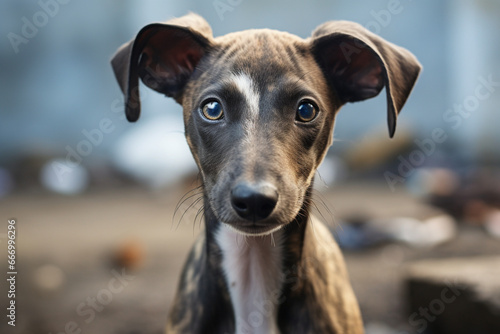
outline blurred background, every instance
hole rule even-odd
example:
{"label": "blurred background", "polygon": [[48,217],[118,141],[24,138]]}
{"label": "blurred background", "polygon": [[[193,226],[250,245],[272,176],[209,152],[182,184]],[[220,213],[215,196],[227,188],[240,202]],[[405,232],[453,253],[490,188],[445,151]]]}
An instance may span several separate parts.
{"label": "blurred background", "polygon": [[[189,191],[198,185],[198,173],[184,139],[181,109],[174,101],[142,87],[143,111],[140,122],[131,125],[123,117],[123,98],[108,62],[118,47],[131,39],[146,24],[196,11],[210,22],[215,36],[249,28],[283,29],[306,39],[317,25],[329,20],[352,20],[415,54],[425,68],[400,116],[394,140],[387,138],[385,92],[372,100],[344,106],[337,118],[334,143],[317,176],[316,214],[324,217],[344,251],[354,289],[358,297],[368,334],[417,333],[500,333],[500,112],[500,2],[493,0],[419,0],[306,1],[218,0],[214,1],[48,0],[4,0],[0,4],[0,241],[3,255],[7,249],[7,219],[16,219],[17,233],[16,327],[9,326],[4,315],[0,327],[1,333],[161,333],[187,251],[203,227],[196,196],[189,198]],[[8,284],[1,282],[0,308],[6,312]],[[0,269],[7,273],[7,256],[1,256]]]}

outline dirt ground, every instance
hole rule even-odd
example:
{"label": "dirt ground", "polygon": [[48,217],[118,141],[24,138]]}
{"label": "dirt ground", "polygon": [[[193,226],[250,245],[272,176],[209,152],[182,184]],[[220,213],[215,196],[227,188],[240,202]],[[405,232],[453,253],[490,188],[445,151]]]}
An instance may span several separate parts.
{"label": "dirt ground", "polygon": [[[190,210],[180,219],[189,201],[182,206],[173,220],[175,207],[185,190],[154,192],[133,188],[124,188],[113,191],[91,191],[81,196],[67,197],[43,193],[15,194],[0,201],[2,255],[5,250],[7,219],[14,217],[17,222],[17,236],[16,327],[7,326],[4,315],[0,327],[0,333],[124,333],[161,333],[169,306],[173,298],[181,268],[189,249],[201,228],[199,217],[195,225],[196,208]],[[408,321],[409,311],[406,306],[404,286],[404,266],[416,259],[495,254],[500,254],[500,241],[490,237],[479,227],[461,228],[454,240],[432,248],[412,248],[399,244],[386,244],[374,248],[344,252],[353,286],[359,300],[368,333],[413,333]],[[416,216],[427,207],[402,190],[392,193],[384,184],[346,184],[322,193],[322,198],[333,214],[318,204],[321,212],[328,220],[340,223],[343,217],[361,214],[373,217]],[[2,279],[1,288],[2,293],[0,308],[6,309],[6,282]],[[6,257],[2,256],[0,266],[1,272],[7,272]]]}

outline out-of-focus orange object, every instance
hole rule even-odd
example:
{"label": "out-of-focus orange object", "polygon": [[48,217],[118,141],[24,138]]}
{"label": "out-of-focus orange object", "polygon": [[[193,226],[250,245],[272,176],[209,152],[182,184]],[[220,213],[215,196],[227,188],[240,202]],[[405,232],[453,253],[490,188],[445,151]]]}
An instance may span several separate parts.
{"label": "out-of-focus orange object", "polygon": [[144,262],[144,248],[141,242],[137,240],[128,240],[123,243],[117,250],[114,255],[114,262],[117,266],[131,270],[136,269]]}

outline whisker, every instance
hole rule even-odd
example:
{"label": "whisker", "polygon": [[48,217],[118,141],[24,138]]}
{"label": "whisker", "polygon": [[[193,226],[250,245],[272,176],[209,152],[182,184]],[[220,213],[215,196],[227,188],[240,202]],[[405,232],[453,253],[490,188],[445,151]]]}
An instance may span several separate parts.
{"label": "whisker", "polygon": [[274,233],[271,233],[271,243],[273,247],[276,247],[276,244],[274,238]]}
{"label": "whisker", "polygon": [[313,200],[311,203],[312,205],[319,214],[324,222],[325,220],[326,222],[326,219],[323,214],[321,210],[319,210],[319,209],[315,202]]}
{"label": "whisker", "polygon": [[204,216],[204,206],[202,203],[202,205],[199,209],[195,217],[194,224],[192,225],[196,225],[196,222],[198,218],[200,218],[199,221],[199,226],[201,229],[201,225],[202,219]]}
{"label": "whisker", "polygon": [[[189,200],[190,200],[194,201],[192,202],[188,205],[187,204],[188,209],[192,204],[194,202],[200,201],[198,200],[201,198],[203,198],[202,192],[198,192],[190,196],[184,200],[183,199],[182,205],[181,205],[176,209],[175,210],[172,219],[173,221],[177,220],[175,219],[176,217],[178,212],[181,208],[181,206]],[[200,196],[197,198],[195,197]]]}
{"label": "whisker", "polygon": [[191,198],[204,192],[202,190],[202,185],[201,185],[197,187],[196,187],[193,189],[192,189],[182,196],[175,208],[174,210],[174,214],[173,218],[174,220],[175,216],[176,213],[182,205],[184,203]]}
{"label": "whisker", "polygon": [[177,225],[176,228],[177,229],[182,221],[182,220],[185,215],[189,210],[191,208],[197,204],[202,200],[203,200],[203,196],[200,196],[200,197],[190,204],[186,210],[184,212],[179,220]]}
{"label": "whisker", "polygon": [[319,239],[317,235],[315,226],[314,221],[313,219],[310,219],[310,223],[312,231],[313,238],[314,238],[316,242],[319,242]]}
{"label": "whisker", "polygon": [[328,206],[323,198],[323,194],[322,193],[316,190],[312,190],[315,192],[314,193],[315,200],[319,200],[319,202],[329,215],[330,219],[327,220],[322,213],[322,211],[315,203],[316,210],[320,213],[322,217],[328,225],[333,226],[335,226],[335,217],[329,206]]}

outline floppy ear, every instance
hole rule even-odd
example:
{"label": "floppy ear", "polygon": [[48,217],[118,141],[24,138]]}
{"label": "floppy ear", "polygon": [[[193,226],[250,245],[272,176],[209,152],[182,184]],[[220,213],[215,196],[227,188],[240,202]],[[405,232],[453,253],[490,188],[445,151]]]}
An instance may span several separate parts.
{"label": "floppy ear", "polygon": [[177,102],[182,103],[182,92],[189,78],[194,71],[197,64],[212,43],[212,31],[206,20],[195,14],[191,13],[185,16],[173,19],[164,23],[156,23],[148,25],[140,30],[135,39],[121,46],[113,57],[111,62],[116,78],[125,97],[125,112],[128,120],[133,123],[139,118],[140,110],[139,76],[145,85],[167,96],[175,98]]}
{"label": "floppy ear", "polygon": [[387,96],[388,123],[390,138],[394,135],[397,117],[408,97],[422,68],[415,56],[407,50],[388,42],[356,23],[344,21],[332,21],[319,26],[313,33],[311,39],[311,45],[313,53],[324,74],[332,88],[334,88],[343,103],[361,101],[378,95],[385,85]]}

